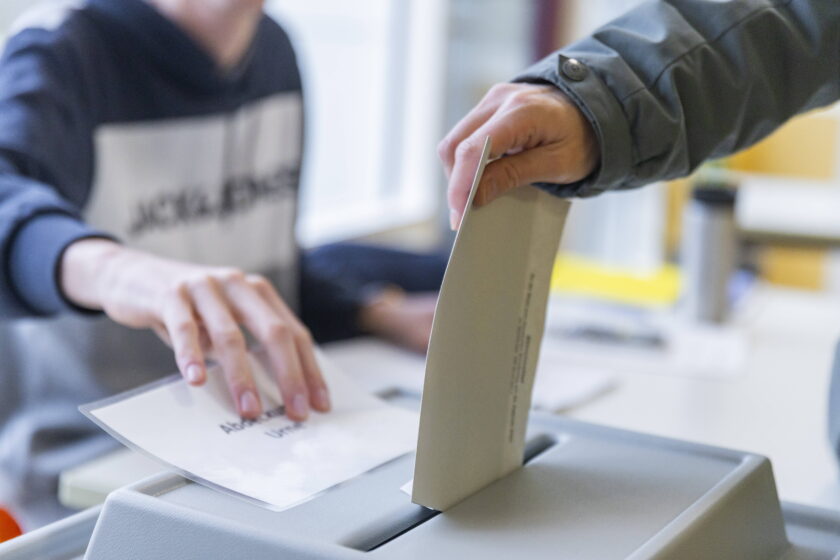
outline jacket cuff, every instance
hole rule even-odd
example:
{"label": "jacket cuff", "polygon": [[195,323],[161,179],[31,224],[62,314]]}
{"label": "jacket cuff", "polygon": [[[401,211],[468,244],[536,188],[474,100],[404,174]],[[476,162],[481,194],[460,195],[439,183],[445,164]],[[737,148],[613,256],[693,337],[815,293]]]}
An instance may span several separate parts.
{"label": "jacket cuff", "polygon": [[69,310],[87,314],[97,314],[101,312],[80,307],[67,300],[60,288],[60,264],[64,252],[70,244],[85,238],[101,238],[114,239],[110,236],[94,230],[76,218],[60,213],[45,213],[34,216],[25,222],[16,232],[11,242],[8,263],[12,287],[22,302],[39,315],[50,315]]}
{"label": "jacket cuff", "polygon": [[535,64],[515,78],[512,82],[535,83],[548,83],[556,86],[581,110],[591,124],[596,134],[600,151],[600,166],[589,176],[578,182],[571,184],[538,183],[537,186],[558,195],[587,197],[596,195],[608,190],[619,188],[632,174],[632,143],[629,126],[620,104],[605,83],[587,64],[585,58],[572,58],[560,53],[554,53]]}

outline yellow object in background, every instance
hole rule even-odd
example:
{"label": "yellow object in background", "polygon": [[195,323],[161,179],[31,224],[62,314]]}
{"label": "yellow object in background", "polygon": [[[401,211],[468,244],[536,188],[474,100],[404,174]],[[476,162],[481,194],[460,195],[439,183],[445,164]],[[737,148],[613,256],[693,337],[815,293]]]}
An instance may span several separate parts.
{"label": "yellow object in background", "polygon": [[[729,159],[730,168],[737,171],[830,181],[837,181],[838,132],[840,128],[836,112],[828,112],[818,110],[793,119],[763,141]],[[820,290],[825,288],[828,252],[823,249],[805,247],[771,246],[763,248],[759,255],[759,267],[763,278],[770,283],[807,290]]]}
{"label": "yellow object in background", "polygon": [[819,180],[829,180],[835,178],[837,166],[836,162],[838,133],[838,120],[836,116],[820,111],[810,113],[793,119],[767,138],[752,147],[733,156],[728,160],[729,168],[736,171],[798,177]]}
{"label": "yellow object in background", "polygon": [[[753,173],[838,182],[839,165],[836,160],[840,150],[840,111],[817,110],[795,118],[758,144],[727,159],[724,163],[726,168],[736,172]],[[615,301],[652,306],[674,304],[679,294],[679,272],[676,266],[669,265],[649,276],[642,277],[620,270],[607,268],[592,261],[569,255],[561,255],[557,260],[552,286],[557,291],[602,298]],[[758,257],[761,278],[774,284],[810,290],[825,289],[828,251],[817,248],[769,245],[761,248]],[[678,253],[682,232],[682,215],[691,193],[692,177],[668,182],[667,187],[665,241],[666,254],[670,256]]]}
{"label": "yellow object in background", "polygon": [[682,237],[683,215],[686,206],[691,196],[692,184],[691,178],[684,178],[670,181],[666,183],[666,200],[665,245],[666,255],[670,256],[678,253]]}
{"label": "yellow object in background", "polygon": [[561,253],[555,262],[551,284],[552,292],[556,292],[593,297],[623,303],[652,307],[657,307],[673,305],[679,296],[680,288],[680,273],[675,265],[667,264],[653,274],[647,275],[634,274],[625,270],[605,266],[594,261],[573,255]]}
{"label": "yellow object in background", "polygon": [[[794,118],[768,137],[755,145],[729,158],[724,162],[727,169],[737,172],[809,179],[830,182],[838,184],[838,166],[837,158],[840,153],[840,122],[838,109],[829,111],[817,110]],[[757,258],[762,279],[774,284],[809,290],[820,290],[826,287],[826,271],[828,267],[828,251],[811,247],[770,245],[762,247]],[[669,182],[667,191],[666,250],[670,256],[678,251],[682,229],[682,213],[690,195],[692,179],[688,178]]]}
{"label": "yellow object in background", "polygon": [[828,250],[824,249],[801,247],[770,246],[763,249],[758,256],[759,267],[763,278],[771,283],[784,286],[807,290],[818,291],[825,288]]}

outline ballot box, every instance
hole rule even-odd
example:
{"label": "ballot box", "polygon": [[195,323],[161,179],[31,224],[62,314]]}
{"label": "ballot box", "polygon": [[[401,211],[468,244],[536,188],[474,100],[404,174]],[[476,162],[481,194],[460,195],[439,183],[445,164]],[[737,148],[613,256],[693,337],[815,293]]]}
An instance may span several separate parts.
{"label": "ballot box", "polygon": [[[729,559],[840,560],[840,513],[779,502],[770,462],[761,456],[588,424],[555,416],[533,414],[530,423],[525,466],[441,513],[415,505],[401,488],[413,475],[413,456],[407,455],[320,494],[305,503],[283,511],[272,511],[171,474],[162,474],[113,492],[100,509],[93,509],[0,546],[0,559],[57,559],[122,560],[161,558],[196,559],[386,559],[541,558],[578,560],[633,559]],[[390,397],[412,407],[411,398],[396,393]]]}

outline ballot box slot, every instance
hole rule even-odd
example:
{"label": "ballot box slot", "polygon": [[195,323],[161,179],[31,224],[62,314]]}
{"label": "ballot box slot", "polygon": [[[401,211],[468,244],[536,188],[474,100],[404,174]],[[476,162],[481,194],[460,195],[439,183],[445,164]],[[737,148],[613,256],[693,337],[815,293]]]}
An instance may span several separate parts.
{"label": "ballot box slot", "polygon": [[411,508],[414,512],[403,517],[381,531],[376,533],[371,533],[367,538],[363,538],[353,543],[346,543],[349,547],[365,552],[371,552],[404,534],[421,525],[430,519],[440,514],[439,511],[412,504]]}
{"label": "ballot box slot", "polygon": [[[343,544],[351,548],[366,552],[371,552],[421,525],[442,512],[411,504],[398,519],[392,519],[385,525],[380,525],[378,529],[372,528],[367,531],[357,533],[358,536]],[[539,434],[530,438],[526,443],[523,458],[523,464],[528,463],[558,443],[557,437],[547,434]]]}
{"label": "ballot box slot", "polygon": [[528,439],[526,443],[524,451],[523,464],[527,464],[534,459],[545,452],[558,443],[558,439],[554,435],[544,434],[538,434]]}

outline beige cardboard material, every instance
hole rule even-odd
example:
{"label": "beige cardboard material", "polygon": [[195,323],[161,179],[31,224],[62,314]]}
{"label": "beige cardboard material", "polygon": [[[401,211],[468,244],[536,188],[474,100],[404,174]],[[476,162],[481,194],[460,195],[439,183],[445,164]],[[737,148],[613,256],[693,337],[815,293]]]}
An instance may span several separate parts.
{"label": "beige cardboard material", "polygon": [[488,205],[476,208],[471,204],[490,153],[490,141],[488,137],[471,190],[468,206],[450,257],[435,314],[426,367],[412,498],[413,503],[443,511],[522,465],[525,434],[538,355],[544,327],[551,272],[570,202],[533,187],[515,188]]}

